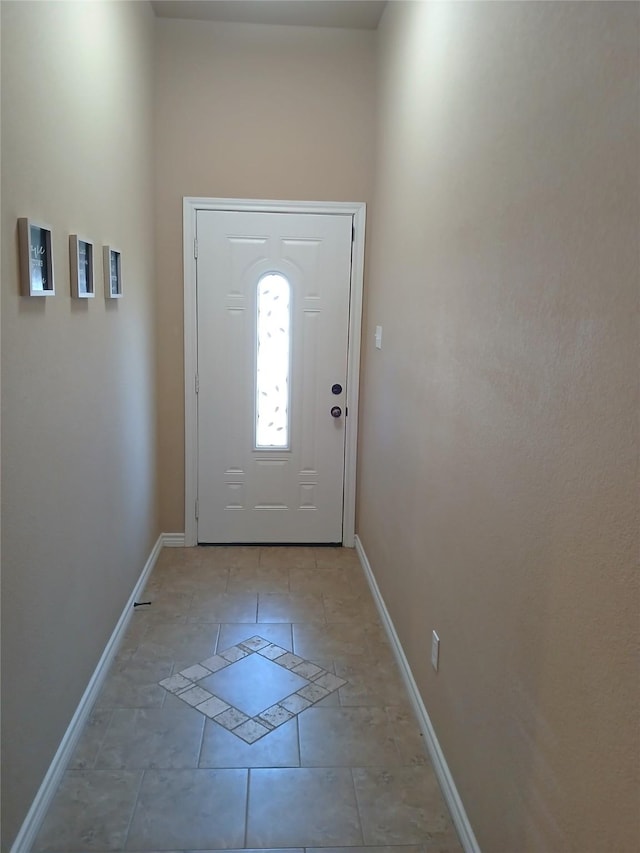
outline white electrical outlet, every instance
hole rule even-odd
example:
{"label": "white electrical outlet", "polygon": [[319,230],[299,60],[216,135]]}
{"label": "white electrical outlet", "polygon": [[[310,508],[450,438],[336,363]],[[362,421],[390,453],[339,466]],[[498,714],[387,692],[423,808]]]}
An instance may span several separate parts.
{"label": "white electrical outlet", "polygon": [[435,630],[432,633],[431,656],[431,662],[434,669],[437,672],[439,668],[439,651],[440,639],[438,635]]}

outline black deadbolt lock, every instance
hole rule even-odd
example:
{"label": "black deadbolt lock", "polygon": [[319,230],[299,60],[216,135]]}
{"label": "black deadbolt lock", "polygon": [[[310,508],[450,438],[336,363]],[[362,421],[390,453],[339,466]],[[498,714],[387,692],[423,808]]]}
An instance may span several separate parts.
{"label": "black deadbolt lock", "polygon": [[331,390],[334,395],[338,395],[342,393],[342,386],[337,383],[333,385],[332,386]]}

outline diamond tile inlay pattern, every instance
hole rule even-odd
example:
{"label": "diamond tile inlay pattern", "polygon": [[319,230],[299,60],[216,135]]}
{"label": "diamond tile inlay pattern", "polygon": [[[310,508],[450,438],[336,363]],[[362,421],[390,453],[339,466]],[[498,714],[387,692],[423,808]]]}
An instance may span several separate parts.
{"label": "diamond tile inlay pattern", "polygon": [[[250,745],[346,684],[345,680],[259,636],[253,636],[211,657],[193,665],[159,682],[160,686]],[[251,686],[263,681],[259,699]]]}
{"label": "diamond tile inlay pattern", "polygon": [[298,690],[308,686],[308,681],[280,665],[257,654],[252,654],[237,663],[203,679],[199,683],[201,687],[252,717]]}

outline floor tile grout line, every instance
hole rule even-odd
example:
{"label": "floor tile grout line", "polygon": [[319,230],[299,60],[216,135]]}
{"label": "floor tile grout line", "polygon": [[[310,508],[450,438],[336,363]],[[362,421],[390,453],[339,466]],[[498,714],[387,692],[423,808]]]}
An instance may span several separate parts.
{"label": "floor tile grout line", "polygon": [[[337,692],[338,696],[339,705],[342,709],[342,707],[348,707],[343,705],[343,701],[341,693],[342,688],[338,688]],[[337,675],[336,668],[336,660],[332,659],[333,670],[335,675]]]}
{"label": "floor tile grout line", "polygon": [[134,818],[138,805],[143,784],[148,769],[142,769],[140,779],[136,793],[136,794],[124,837],[123,844],[121,848],[122,851],[126,850],[129,837]]}
{"label": "floor tile grout line", "polygon": [[244,836],[243,846],[245,850],[247,848],[248,838],[249,809],[251,778],[251,768],[246,768],[247,776],[247,782],[245,806]]}
{"label": "floor tile grout line", "polygon": [[[109,722],[104,735],[101,741],[100,746],[96,754],[93,765],[91,769],[95,770],[99,770],[98,763],[102,750],[112,726],[114,719],[114,715],[116,710],[123,710],[118,707],[114,707],[109,710]],[[108,767],[103,769],[109,769]]]}
{"label": "floor tile grout line", "polygon": [[200,769],[200,763],[202,754],[202,750],[204,745],[205,733],[207,725],[208,720],[203,714],[203,722],[202,731],[200,739],[200,744],[196,761],[196,769]]}
{"label": "floor tile grout line", "polygon": [[296,725],[296,729],[298,749],[298,765],[301,769],[303,767],[302,746],[299,719],[300,721],[300,713],[295,716]]}
{"label": "floor tile grout line", "polygon": [[[387,725],[390,731],[397,755],[399,764],[402,767],[404,763],[399,744],[399,740],[397,735],[396,728],[391,721],[389,712],[392,706],[385,704],[383,707],[385,718],[387,722]],[[407,766],[411,766],[409,763]]]}
{"label": "floor tile grout line", "polygon": [[350,767],[350,777],[352,782],[354,797],[358,819],[360,833],[362,841],[362,845],[365,846],[362,814],[358,797],[357,790],[355,782],[354,770],[359,768]]}
{"label": "floor tile grout line", "polygon": [[[108,721],[103,735],[99,743],[95,756],[91,765],[88,769],[93,770],[97,769],[96,765],[112,723],[114,709],[112,708],[105,709],[108,713]],[[94,712],[93,708],[82,732],[84,734],[88,725],[89,720]],[[75,769],[81,769],[80,767]]]}

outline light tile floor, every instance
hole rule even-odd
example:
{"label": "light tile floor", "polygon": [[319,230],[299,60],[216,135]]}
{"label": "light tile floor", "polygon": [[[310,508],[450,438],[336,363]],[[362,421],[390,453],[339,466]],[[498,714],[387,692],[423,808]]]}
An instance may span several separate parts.
{"label": "light tile floor", "polygon": [[205,853],[216,850],[266,850],[296,853],[400,853],[459,853],[461,849],[355,551],[339,548],[207,547],[163,550],[141,600],[152,600],[151,607],[138,608],[33,848],[33,853],[161,853]]}

